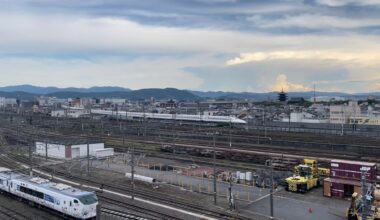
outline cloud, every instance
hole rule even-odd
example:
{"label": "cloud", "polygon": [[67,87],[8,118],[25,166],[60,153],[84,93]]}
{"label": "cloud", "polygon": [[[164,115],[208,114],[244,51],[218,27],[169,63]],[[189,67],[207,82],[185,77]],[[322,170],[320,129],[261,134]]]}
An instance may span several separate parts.
{"label": "cloud", "polygon": [[374,85],[373,83],[371,87],[375,90],[379,91],[380,89],[380,83],[374,83]]}
{"label": "cloud", "polygon": [[363,52],[362,53],[327,51],[275,51],[271,52],[263,52],[245,53],[241,53],[240,56],[226,61],[226,65],[237,65],[246,63],[251,62],[259,62],[269,60],[284,60],[288,59],[299,60],[309,59],[328,60],[336,61],[341,62],[345,62],[358,63],[363,65],[380,64],[380,53],[375,53],[371,52],[367,53]]}
{"label": "cloud", "polygon": [[270,91],[281,91],[283,90],[289,92],[289,91],[293,92],[298,91],[310,91],[310,88],[307,87],[301,84],[292,83],[288,81],[287,76],[284,74],[279,74],[276,79],[276,83],[273,85],[269,86]]}
{"label": "cloud", "polygon": [[144,58],[131,61],[116,59],[85,60],[77,59],[64,60],[58,59],[11,58],[0,59],[0,66],[2,70],[2,80],[0,84],[3,86],[7,85],[30,84],[42,86],[53,86],[66,87],[70,86],[79,87],[104,86],[121,86],[133,89],[148,88],[159,88],[172,87],[185,89],[196,88],[203,82],[201,78],[195,76],[183,70],[181,70],[183,66],[189,65],[193,62],[189,59],[175,60],[163,57],[151,59]]}
{"label": "cloud", "polygon": [[250,21],[256,25],[262,28],[275,28],[279,27],[284,28],[289,28],[293,27],[311,29],[329,29],[333,28],[340,29],[349,29],[380,26],[380,18],[362,18],[342,17],[326,15],[316,14],[300,14],[298,15],[285,15],[284,17],[277,19],[265,19],[261,16],[256,15],[246,18]]}
{"label": "cloud", "polygon": [[380,0],[316,0],[317,3],[323,5],[325,5],[333,7],[338,7],[348,5],[368,6],[375,5],[380,5]]}

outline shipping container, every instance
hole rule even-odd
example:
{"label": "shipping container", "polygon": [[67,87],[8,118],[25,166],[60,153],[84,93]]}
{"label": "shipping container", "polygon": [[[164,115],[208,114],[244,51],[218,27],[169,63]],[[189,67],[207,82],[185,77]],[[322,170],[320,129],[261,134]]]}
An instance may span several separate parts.
{"label": "shipping container", "polygon": [[334,197],[339,198],[343,198],[344,196],[344,184],[343,184],[336,182],[331,182],[331,196]]}
{"label": "shipping container", "polygon": [[110,157],[114,155],[114,149],[112,148],[107,148],[103,149],[97,149],[93,151],[93,156],[96,158],[103,158]]}
{"label": "shipping container", "polygon": [[326,182],[330,182],[330,185],[331,197],[343,198],[346,197],[351,197],[354,192],[360,191],[361,187],[360,189],[361,182],[360,181],[344,180],[346,179],[332,178],[331,177],[324,181],[324,196],[327,190],[327,186]]}
{"label": "shipping container", "polygon": [[377,177],[376,178],[377,168],[375,163],[361,162],[357,161],[339,160],[332,160],[331,162],[330,177],[335,178],[340,178],[350,180],[356,180],[356,181],[361,179],[361,171],[362,169],[366,171],[366,177],[367,181],[371,182],[375,182]]}

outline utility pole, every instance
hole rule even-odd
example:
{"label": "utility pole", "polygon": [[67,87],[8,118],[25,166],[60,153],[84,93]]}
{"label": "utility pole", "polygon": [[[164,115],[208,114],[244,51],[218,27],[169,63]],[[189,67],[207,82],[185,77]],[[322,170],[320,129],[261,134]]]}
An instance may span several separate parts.
{"label": "utility pole", "polygon": [[47,162],[48,158],[48,143],[46,139],[45,141],[45,159]]}
{"label": "utility pole", "polygon": [[231,155],[232,145],[232,136],[231,132],[232,128],[232,124],[231,120],[232,120],[230,117],[229,130],[229,141],[230,153]]}
{"label": "utility pole", "polygon": [[89,176],[90,172],[90,160],[89,145],[90,145],[89,142],[88,133],[87,136],[87,176]]}
{"label": "utility pole", "polygon": [[135,190],[134,175],[135,171],[134,170],[134,146],[132,146],[131,149],[131,176],[132,192],[132,200],[134,200],[135,194]]}
{"label": "utility pole", "polygon": [[33,170],[32,165],[33,167],[32,160],[32,146],[33,145],[29,144],[29,160],[30,172],[30,176],[33,176]]}
{"label": "utility pole", "polygon": [[229,206],[231,211],[235,209],[235,205],[232,191],[232,174],[230,171],[229,176],[229,185],[228,190],[229,194],[228,199]]}
{"label": "utility pole", "polygon": [[272,160],[270,159],[268,160],[266,160],[266,166],[269,166],[270,170],[271,179],[270,194],[270,219],[273,219],[274,218],[274,214],[273,195],[274,188],[273,173],[273,167]]}
{"label": "utility pole", "polygon": [[288,132],[290,132],[290,128],[291,118],[291,112],[289,104],[288,106],[287,104],[288,108]]}
{"label": "utility pole", "polygon": [[217,191],[216,174],[216,157],[215,140],[215,135],[219,134],[217,133],[219,132],[215,132],[213,135],[213,185],[214,189],[213,187],[214,195],[214,204],[217,205]]}
{"label": "utility pole", "polygon": [[342,106],[342,118],[341,123],[342,121],[341,126],[341,136],[345,135],[344,134],[344,130],[345,116],[345,110],[344,112],[345,108],[343,104]]}
{"label": "utility pole", "polygon": [[368,205],[366,195],[367,197],[367,190],[366,175],[366,171],[363,169],[361,169],[361,179],[362,197],[362,214],[361,212],[362,218],[363,220],[367,219],[368,213]]}

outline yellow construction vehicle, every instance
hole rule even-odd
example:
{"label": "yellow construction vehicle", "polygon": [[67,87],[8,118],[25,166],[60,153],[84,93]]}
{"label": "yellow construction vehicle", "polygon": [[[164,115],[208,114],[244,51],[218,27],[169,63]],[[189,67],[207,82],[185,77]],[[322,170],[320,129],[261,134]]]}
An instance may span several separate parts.
{"label": "yellow construction vehicle", "polygon": [[330,171],[329,169],[325,168],[318,168],[316,160],[308,159],[304,159],[304,164],[301,164],[295,167],[294,168],[294,175],[291,177],[286,178],[286,182],[285,189],[289,191],[298,192],[304,193],[312,189],[312,188],[320,186],[321,180],[320,178],[323,176],[328,176]]}

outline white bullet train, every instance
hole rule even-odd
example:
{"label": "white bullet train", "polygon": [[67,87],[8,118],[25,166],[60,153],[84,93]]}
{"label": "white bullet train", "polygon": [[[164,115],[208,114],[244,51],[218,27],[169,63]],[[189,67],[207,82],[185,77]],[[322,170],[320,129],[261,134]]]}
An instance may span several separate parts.
{"label": "white bullet train", "polygon": [[113,117],[126,118],[126,117],[131,118],[141,118],[154,119],[171,120],[194,121],[221,123],[244,124],[248,123],[247,122],[241,119],[235,117],[227,116],[221,116],[199,115],[177,114],[164,114],[154,113],[132,112],[120,111],[100,110],[91,110],[91,113],[94,114],[105,115]]}
{"label": "white bullet train", "polygon": [[12,171],[6,168],[0,167],[0,190],[23,199],[56,211],[65,216],[68,216],[75,219],[96,219],[96,210],[98,202],[96,195],[92,192],[83,191],[64,184],[51,182],[49,180],[37,177],[33,177]]}

